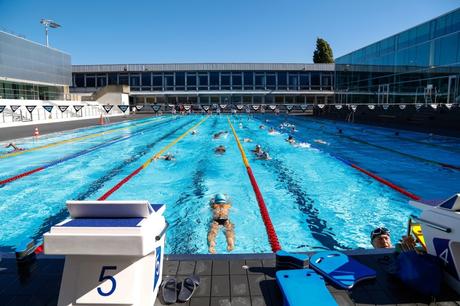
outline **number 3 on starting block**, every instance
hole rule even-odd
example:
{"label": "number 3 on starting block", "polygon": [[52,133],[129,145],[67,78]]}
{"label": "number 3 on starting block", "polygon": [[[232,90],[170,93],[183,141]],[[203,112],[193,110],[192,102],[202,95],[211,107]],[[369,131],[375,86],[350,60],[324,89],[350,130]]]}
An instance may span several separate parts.
{"label": "number 3 on starting block", "polygon": [[99,262],[90,261],[80,262],[78,272],[78,280],[77,284],[80,298],[75,301],[79,304],[91,304],[100,302],[114,304],[134,304],[134,286],[136,286],[135,279],[136,272],[132,265],[132,261],[128,259],[122,263],[119,256],[117,262],[110,262],[110,264]]}

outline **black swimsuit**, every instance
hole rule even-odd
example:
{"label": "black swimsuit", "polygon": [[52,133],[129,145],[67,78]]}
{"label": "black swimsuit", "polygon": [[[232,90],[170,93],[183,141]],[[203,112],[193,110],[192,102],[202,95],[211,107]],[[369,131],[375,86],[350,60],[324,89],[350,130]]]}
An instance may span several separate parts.
{"label": "black swimsuit", "polygon": [[220,218],[218,219],[217,219],[212,220],[218,223],[218,224],[224,226],[225,224],[228,220],[227,218]]}

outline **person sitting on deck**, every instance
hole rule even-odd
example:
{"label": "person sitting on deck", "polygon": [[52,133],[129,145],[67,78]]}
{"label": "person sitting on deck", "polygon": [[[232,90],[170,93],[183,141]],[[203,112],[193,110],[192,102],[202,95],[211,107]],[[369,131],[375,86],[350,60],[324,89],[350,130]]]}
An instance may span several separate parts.
{"label": "person sitting on deck", "polygon": [[217,153],[222,154],[226,152],[226,150],[225,146],[221,145],[220,145],[215,149],[215,153]]}
{"label": "person sitting on deck", "polygon": [[232,251],[234,248],[235,239],[234,234],[234,225],[230,222],[229,217],[229,210],[231,205],[224,194],[216,194],[210,202],[212,210],[213,215],[208,234],[208,244],[210,253],[215,254],[216,252],[215,247],[216,243],[215,241],[219,230],[219,226],[223,226],[225,229],[225,233],[227,244],[227,251]]}
{"label": "person sitting on deck", "polygon": [[18,147],[13,143],[9,143],[9,144],[4,147],[7,148],[11,148],[9,147],[13,148],[13,151],[9,152],[10,153],[16,152],[19,151],[23,151],[26,149]]}

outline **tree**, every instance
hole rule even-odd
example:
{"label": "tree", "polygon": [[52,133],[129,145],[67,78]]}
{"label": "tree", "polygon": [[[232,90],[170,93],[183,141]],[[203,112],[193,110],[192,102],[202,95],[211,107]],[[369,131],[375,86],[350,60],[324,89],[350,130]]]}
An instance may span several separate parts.
{"label": "tree", "polygon": [[314,51],[313,58],[313,62],[316,63],[334,63],[333,52],[328,42],[323,39],[318,37],[316,43],[316,50]]}

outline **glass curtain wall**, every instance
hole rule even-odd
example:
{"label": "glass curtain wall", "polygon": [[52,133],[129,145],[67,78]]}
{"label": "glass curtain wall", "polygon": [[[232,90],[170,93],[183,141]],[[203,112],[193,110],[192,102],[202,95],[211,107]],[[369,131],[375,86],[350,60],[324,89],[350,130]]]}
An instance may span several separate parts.
{"label": "glass curtain wall", "polygon": [[395,35],[336,59],[336,84],[337,94],[336,99],[343,100],[343,96],[347,95],[348,102],[355,103],[399,103],[403,104],[416,103],[459,103],[458,82],[460,78],[460,8],[447,14]]}

